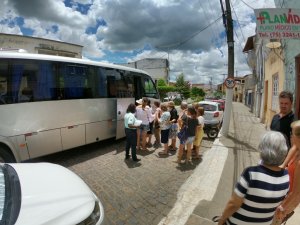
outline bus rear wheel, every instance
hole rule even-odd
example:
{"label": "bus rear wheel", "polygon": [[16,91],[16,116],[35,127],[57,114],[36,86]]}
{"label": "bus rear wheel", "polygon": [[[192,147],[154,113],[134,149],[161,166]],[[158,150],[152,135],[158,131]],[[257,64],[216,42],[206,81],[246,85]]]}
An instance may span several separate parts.
{"label": "bus rear wheel", "polygon": [[8,148],[3,146],[0,146],[0,163],[15,163],[16,161],[14,157],[10,152]]}

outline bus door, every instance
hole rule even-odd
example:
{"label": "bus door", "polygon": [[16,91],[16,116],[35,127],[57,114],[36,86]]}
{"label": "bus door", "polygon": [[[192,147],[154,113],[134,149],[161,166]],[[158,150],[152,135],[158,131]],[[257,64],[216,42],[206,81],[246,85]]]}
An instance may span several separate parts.
{"label": "bus door", "polygon": [[124,121],[124,117],[126,113],[127,108],[130,103],[134,103],[135,101],[135,99],[133,98],[118,98],[117,101],[117,120],[116,135],[116,139],[119,139],[125,137]]}

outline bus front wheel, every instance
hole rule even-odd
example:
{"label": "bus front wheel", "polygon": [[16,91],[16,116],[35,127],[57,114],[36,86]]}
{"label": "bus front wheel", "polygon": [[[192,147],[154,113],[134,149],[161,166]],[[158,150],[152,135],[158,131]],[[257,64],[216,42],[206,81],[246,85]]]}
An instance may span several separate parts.
{"label": "bus front wheel", "polygon": [[0,145],[0,163],[15,163],[16,161],[14,157],[11,153],[9,149],[6,147]]}

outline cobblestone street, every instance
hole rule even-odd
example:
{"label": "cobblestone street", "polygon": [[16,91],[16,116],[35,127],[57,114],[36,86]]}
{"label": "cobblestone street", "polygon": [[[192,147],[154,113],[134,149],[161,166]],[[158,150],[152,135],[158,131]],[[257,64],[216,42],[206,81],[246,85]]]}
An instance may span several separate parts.
{"label": "cobblestone street", "polygon": [[[175,162],[177,153],[171,154],[167,157],[159,157],[157,153],[163,149],[150,148],[149,152],[138,151],[138,157],[142,159],[139,163],[135,163],[131,160],[124,160],[125,152],[124,154],[125,139],[118,141],[110,140],[83,147],[37,159],[39,161],[45,161],[59,164],[70,169],[80,176],[91,188],[100,199],[104,206],[105,210],[105,218],[104,225],[120,224],[143,224],[156,225],[171,210],[177,198],[177,192],[181,186],[192,173],[201,160],[195,161],[189,165],[179,165]],[[212,141],[205,138],[202,142],[201,153],[205,153],[212,145]]]}

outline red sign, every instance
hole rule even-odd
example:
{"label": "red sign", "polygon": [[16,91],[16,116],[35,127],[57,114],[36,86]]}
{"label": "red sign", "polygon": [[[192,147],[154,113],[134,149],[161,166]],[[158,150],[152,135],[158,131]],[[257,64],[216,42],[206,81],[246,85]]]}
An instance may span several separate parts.
{"label": "red sign", "polygon": [[234,88],[235,84],[235,82],[234,78],[229,78],[231,77],[227,78],[226,79],[224,82],[225,86],[230,89]]}

